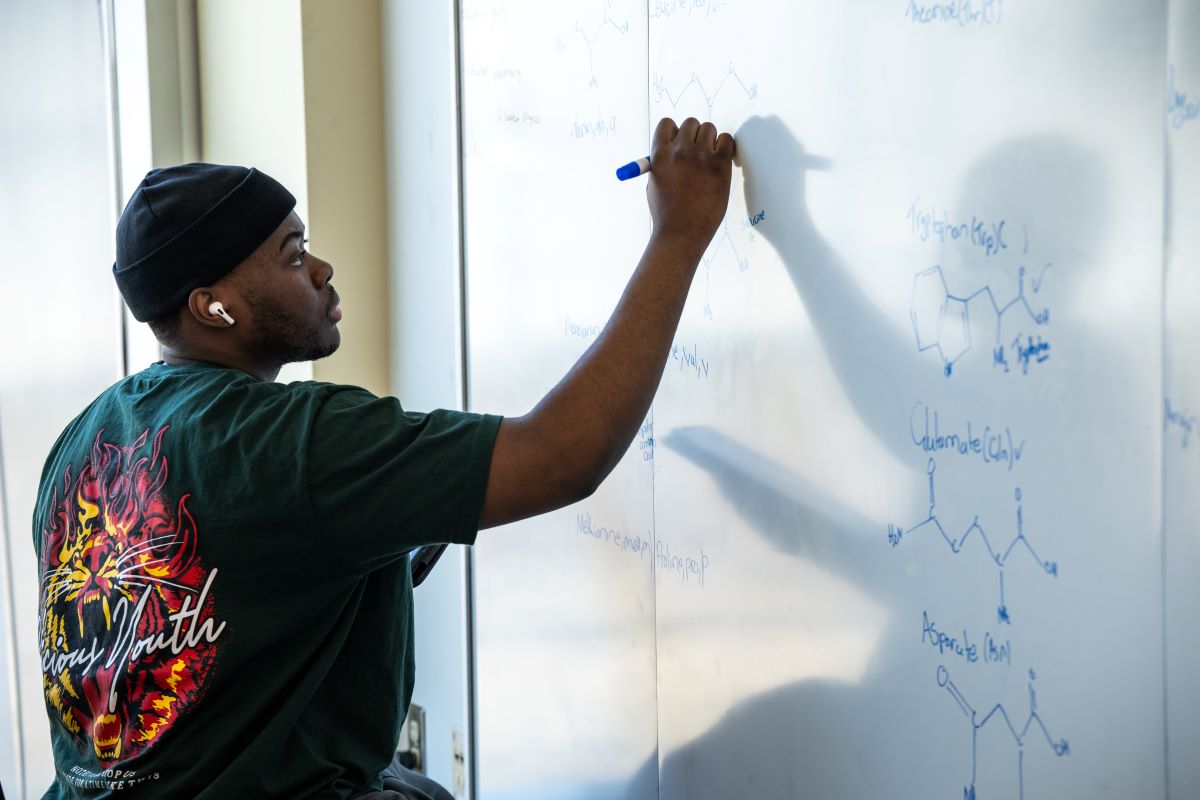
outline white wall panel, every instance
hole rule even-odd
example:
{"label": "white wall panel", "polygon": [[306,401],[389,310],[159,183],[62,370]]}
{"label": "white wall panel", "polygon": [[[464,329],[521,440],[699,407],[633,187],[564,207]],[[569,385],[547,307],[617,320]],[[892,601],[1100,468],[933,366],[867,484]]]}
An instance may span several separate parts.
{"label": "white wall panel", "polygon": [[114,252],[112,182],[106,100],[107,65],[103,56],[100,3],[85,2],[10,0],[0,5],[0,83],[5,111],[0,129],[0,236],[4,244],[1,280],[6,296],[4,328],[8,335],[0,371],[0,424],[7,510],[7,575],[12,581],[0,597],[13,603],[12,660],[0,660],[0,683],[10,688],[17,679],[23,763],[16,763],[10,725],[0,726],[0,778],[9,797],[40,797],[54,775],[48,725],[42,697],[37,635],[38,574],[30,524],[43,459],[66,423],[119,375],[121,306],[111,274]]}

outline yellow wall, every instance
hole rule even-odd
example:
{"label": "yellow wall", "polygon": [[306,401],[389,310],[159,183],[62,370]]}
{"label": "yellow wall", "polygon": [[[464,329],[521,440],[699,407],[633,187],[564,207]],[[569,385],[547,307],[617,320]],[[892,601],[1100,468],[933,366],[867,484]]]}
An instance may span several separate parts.
{"label": "yellow wall", "polygon": [[286,367],[279,380],[308,378],[361,385],[379,394],[388,393],[387,246],[380,17],[379,0],[200,0],[197,4],[202,159],[257,167],[283,183],[297,198],[297,212],[307,225],[313,251],[335,264],[334,284],[343,300],[342,346],[334,356],[311,364]]}
{"label": "yellow wall", "polygon": [[313,377],[319,380],[362,385],[381,395],[389,392],[386,180],[380,14],[379,0],[301,0],[309,210],[312,218],[311,248],[335,266],[334,283],[342,299],[345,316],[340,324],[342,348],[332,357],[313,364]]}
{"label": "yellow wall", "polygon": [[208,161],[257,167],[283,183],[298,199],[297,213],[308,219],[307,192],[305,116],[300,0],[200,0],[196,8],[199,48],[202,159]]}

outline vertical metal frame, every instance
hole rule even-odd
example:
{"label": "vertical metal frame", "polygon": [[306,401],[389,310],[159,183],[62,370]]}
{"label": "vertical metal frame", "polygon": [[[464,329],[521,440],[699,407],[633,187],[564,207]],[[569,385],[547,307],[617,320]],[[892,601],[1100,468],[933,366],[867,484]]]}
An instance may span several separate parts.
{"label": "vertical metal frame", "polygon": [[[9,640],[3,649],[7,662],[5,671],[13,676],[12,682],[6,688],[13,713],[8,725],[14,746],[14,762],[17,778],[16,797],[23,798],[26,794],[25,761],[23,731],[23,713],[19,689],[20,683],[20,666],[16,656],[16,603],[14,573],[14,557],[11,533],[13,529],[8,500],[3,441],[3,426],[0,424],[0,545],[3,558],[3,573],[0,577],[0,583],[5,595],[2,602],[7,608],[5,624]],[[3,420],[3,410],[0,406],[0,420]]]}
{"label": "vertical metal frame", "polygon": [[[459,368],[461,408],[471,411],[471,401],[469,381],[469,329],[468,324],[464,189],[463,93],[462,32],[461,27],[462,13],[461,0],[453,0],[453,47],[455,78],[456,187],[457,199],[458,257]],[[466,675],[467,742],[468,798],[474,800],[479,797],[478,760],[477,677],[477,651],[475,601],[475,549],[469,546],[464,553],[464,587]]]}
{"label": "vertical metal frame", "polygon": [[[110,188],[112,201],[110,209],[111,226],[114,231],[123,206],[123,197],[121,183],[121,146],[119,102],[117,91],[117,69],[115,0],[99,0],[102,50],[105,74],[105,86],[106,130],[108,141]],[[128,331],[125,314],[121,312],[118,316],[118,340],[120,345],[116,360],[116,378],[120,379],[127,374]],[[112,291],[116,302],[123,308],[123,300],[114,283]]]}

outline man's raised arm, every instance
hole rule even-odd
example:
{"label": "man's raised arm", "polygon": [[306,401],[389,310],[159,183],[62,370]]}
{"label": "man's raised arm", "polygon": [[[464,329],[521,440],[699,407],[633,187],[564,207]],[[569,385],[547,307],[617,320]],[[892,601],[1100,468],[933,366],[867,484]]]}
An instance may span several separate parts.
{"label": "man's raised arm", "polygon": [[501,421],[495,444],[480,524],[484,529],[563,507],[590,495],[618,463],[645,417],[656,392],[695,271],[704,252],[726,213],[735,143],[729,133],[718,134],[715,126],[689,118],[678,128],[671,119],[662,119],[655,130],[651,153],[652,168],[647,193],[654,228],[645,251],[605,329],[576,364],[530,413]]}

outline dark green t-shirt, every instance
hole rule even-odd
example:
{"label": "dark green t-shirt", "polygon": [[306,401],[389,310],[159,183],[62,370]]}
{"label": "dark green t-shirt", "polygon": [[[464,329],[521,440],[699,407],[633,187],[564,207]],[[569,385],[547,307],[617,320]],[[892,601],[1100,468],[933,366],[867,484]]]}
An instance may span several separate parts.
{"label": "dark green t-shirt", "polygon": [[376,776],[390,761],[413,686],[412,588],[408,555],[416,545],[474,542],[499,418],[446,411],[417,415],[359,388],[312,382],[281,384],[260,382],[242,372],[210,365],[169,366],[159,363],[112,386],[71,422],[52,449],[43,473],[32,527],[41,577],[41,665],[58,776],[45,797],[191,798],[344,798],[380,785]]}

